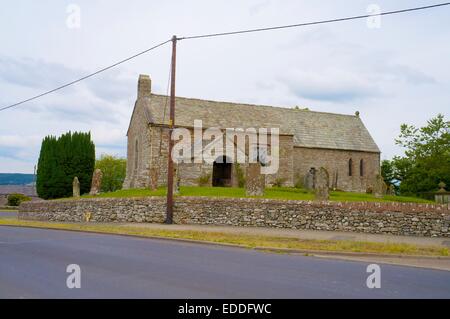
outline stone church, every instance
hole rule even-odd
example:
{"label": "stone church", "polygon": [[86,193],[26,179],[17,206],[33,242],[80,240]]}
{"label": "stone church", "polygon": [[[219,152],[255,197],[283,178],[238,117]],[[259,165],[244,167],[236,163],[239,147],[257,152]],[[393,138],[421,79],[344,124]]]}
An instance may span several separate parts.
{"label": "stone church", "polygon": [[[329,175],[330,188],[347,191],[364,192],[371,186],[380,171],[380,151],[358,114],[352,115],[336,114],[299,109],[223,102],[177,97],[175,127],[183,127],[193,132],[194,120],[202,120],[204,128],[217,127],[223,130],[227,128],[247,128],[274,127],[279,128],[279,168],[276,174],[266,176],[266,185],[275,184],[308,186],[308,177],[321,167],[325,168]],[[139,75],[137,97],[127,133],[128,140],[127,153],[127,172],[123,188],[145,188],[156,185],[166,185],[168,152],[169,123],[169,97],[151,93],[151,78],[146,75]],[[181,163],[176,165],[176,178],[180,185],[238,186],[240,178],[245,171],[246,165],[224,162],[220,156],[214,163]]]}

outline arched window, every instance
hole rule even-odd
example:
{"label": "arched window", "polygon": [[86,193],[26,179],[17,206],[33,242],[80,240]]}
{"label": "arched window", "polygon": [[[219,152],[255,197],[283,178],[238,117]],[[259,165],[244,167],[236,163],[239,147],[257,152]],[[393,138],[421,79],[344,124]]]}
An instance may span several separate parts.
{"label": "arched window", "polygon": [[134,169],[136,170],[138,169],[139,159],[138,161],[139,153],[138,145],[138,141],[137,138],[135,142],[134,157]]}
{"label": "arched window", "polygon": [[360,161],[360,176],[364,176],[364,161],[362,158]]}
{"label": "arched window", "polygon": [[348,163],[348,175],[351,176],[352,176],[352,174],[353,162],[351,158]]}

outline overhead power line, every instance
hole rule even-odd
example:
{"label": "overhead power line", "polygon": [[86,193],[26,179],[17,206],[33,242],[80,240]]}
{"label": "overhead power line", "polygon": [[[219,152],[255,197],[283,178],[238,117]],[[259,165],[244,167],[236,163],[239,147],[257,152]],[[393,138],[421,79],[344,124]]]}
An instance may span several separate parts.
{"label": "overhead power line", "polygon": [[[309,26],[347,21],[367,18],[377,16],[382,16],[398,14],[434,8],[446,6],[450,5],[450,2],[431,5],[404,9],[400,10],[383,12],[376,14],[370,14],[325,20],[310,22],[278,26],[260,28],[218,33],[204,34],[175,38],[178,40],[183,40],[207,38],[241,34],[266,31]],[[39,98],[57,91],[82,81],[133,59],[165,44],[173,40],[169,39],[154,46],[129,57],[111,65],[103,68],[95,72],[40,94],[13,104],[0,108],[1,111],[12,108]]]}
{"label": "overhead power line", "polygon": [[101,69],[97,71],[70,82],[62,85],[53,89],[32,97],[10,105],[0,108],[0,111],[3,111],[7,109],[12,108],[39,98],[57,91],[77,83],[96,75],[126,62],[159,47],[171,41],[171,39],[165,41],[145,50],[140,52],[120,61],[108,66]]}
{"label": "overhead power line", "polygon": [[394,11],[382,12],[378,14],[370,14],[354,16],[350,17],[338,18],[326,20],[294,24],[279,26],[268,27],[252,29],[232,31],[230,32],[216,33],[190,36],[178,38],[178,40],[191,39],[196,39],[214,37],[233,35],[248,33],[267,31],[283,29],[308,26],[331,23],[348,21],[351,20],[362,19],[377,16],[382,16],[391,15],[409,12],[422,10],[445,6],[450,5],[450,1],[445,3],[443,3],[425,6],[405,9],[399,10]]}

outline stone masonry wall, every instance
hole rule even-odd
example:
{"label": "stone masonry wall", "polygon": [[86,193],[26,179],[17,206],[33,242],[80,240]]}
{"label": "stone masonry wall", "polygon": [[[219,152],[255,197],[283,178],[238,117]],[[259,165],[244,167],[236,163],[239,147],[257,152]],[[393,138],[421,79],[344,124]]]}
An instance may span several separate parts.
{"label": "stone masonry wall", "polygon": [[[255,199],[187,197],[177,197],[174,212],[174,221],[179,224],[193,224],[251,226],[319,230],[330,230],[382,234],[450,237],[450,211],[448,205],[419,204],[403,203],[368,203],[362,202],[354,203],[303,201],[289,201],[265,199]],[[61,221],[79,222],[85,220],[85,213],[91,213],[91,222],[141,222],[160,223],[164,221],[165,213],[165,197],[147,197],[145,198],[106,198],[70,200],[23,202],[19,208],[19,219]]]}
{"label": "stone masonry wall", "polygon": [[[317,169],[323,167],[328,171],[330,179],[330,187],[332,187],[337,173],[337,189],[356,192],[366,192],[367,188],[372,186],[377,174],[380,174],[380,162],[378,153],[320,149],[314,149],[294,147],[294,172],[296,181],[299,177],[302,181],[305,175],[313,166]],[[352,159],[352,176],[349,176],[349,160]],[[360,164],[361,158],[363,161],[363,176],[360,176]]]}
{"label": "stone masonry wall", "polygon": [[127,145],[127,168],[126,177],[122,187],[126,189],[131,188],[142,188],[149,185],[150,177],[150,172],[149,174],[150,167],[151,143],[150,134],[146,120],[145,110],[143,106],[144,100],[149,98],[142,97],[136,103],[136,109],[131,122],[127,135],[128,142]]}

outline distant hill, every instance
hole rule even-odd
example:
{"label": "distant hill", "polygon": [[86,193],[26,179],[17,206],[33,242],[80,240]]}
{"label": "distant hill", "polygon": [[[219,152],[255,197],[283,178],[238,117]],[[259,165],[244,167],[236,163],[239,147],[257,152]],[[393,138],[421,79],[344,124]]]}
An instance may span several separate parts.
{"label": "distant hill", "polygon": [[33,174],[29,174],[9,173],[0,173],[0,185],[25,185],[32,184],[34,181],[34,176]]}

